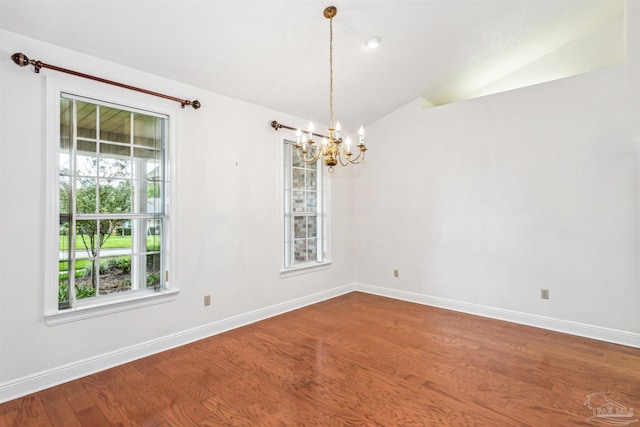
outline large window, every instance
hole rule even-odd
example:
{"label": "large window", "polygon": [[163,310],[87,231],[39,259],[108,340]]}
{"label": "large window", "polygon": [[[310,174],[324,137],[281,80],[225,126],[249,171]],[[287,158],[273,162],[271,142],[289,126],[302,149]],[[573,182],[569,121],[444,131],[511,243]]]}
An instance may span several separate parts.
{"label": "large window", "polygon": [[324,173],[321,162],[314,164],[307,164],[298,158],[294,144],[285,140],[284,147],[284,270],[292,270],[313,267],[327,263],[327,206]]}
{"label": "large window", "polygon": [[64,93],[59,93],[59,142],[56,159],[57,179],[57,201],[54,205],[58,220],[49,222],[58,238],[53,243],[57,259],[47,286],[54,288],[56,292],[48,291],[48,299],[57,296],[57,309],[50,300],[46,310],[48,315],[129,302],[150,297],[168,290],[169,270],[168,246],[169,242],[168,191],[168,154],[169,116],[89,99]]}

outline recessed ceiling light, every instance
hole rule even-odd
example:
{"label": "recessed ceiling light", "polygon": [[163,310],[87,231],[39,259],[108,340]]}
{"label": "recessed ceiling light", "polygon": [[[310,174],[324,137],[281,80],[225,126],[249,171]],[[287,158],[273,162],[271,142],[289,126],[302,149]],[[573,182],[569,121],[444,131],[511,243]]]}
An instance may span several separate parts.
{"label": "recessed ceiling light", "polygon": [[380,44],[381,40],[381,37],[377,36],[373,36],[368,39],[367,39],[365,43],[365,47],[370,48],[368,49],[373,49],[377,48]]}

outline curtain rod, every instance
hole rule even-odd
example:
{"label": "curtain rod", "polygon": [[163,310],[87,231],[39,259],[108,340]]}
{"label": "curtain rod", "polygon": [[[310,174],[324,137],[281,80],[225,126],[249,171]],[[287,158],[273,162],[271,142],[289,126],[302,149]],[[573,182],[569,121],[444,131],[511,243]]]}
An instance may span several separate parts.
{"label": "curtain rod", "polygon": [[14,63],[22,67],[33,64],[35,73],[39,73],[41,68],[48,68],[53,70],[96,81],[143,93],[175,101],[180,103],[182,108],[188,105],[192,106],[195,110],[201,108],[201,103],[197,100],[189,101],[191,100],[182,99],[159,93],[102,78],[52,65],[44,63],[38,60],[29,59],[26,55],[20,52],[21,53],[14,53],[11,57]]}
{"label": "curtain rod", "polygon": [[[299,129],[289,126],[280,123],[275,120],[274,119],[271,123],[271,127],[276,131],[282,128],[290,130],[296,131]],[[312,134],[312,135],[320,138],[328,138],[326,139],[330,138],[326,136],[321,134],[313,133]],[[304,132],[302,133],[308,134],[308,132]]]}

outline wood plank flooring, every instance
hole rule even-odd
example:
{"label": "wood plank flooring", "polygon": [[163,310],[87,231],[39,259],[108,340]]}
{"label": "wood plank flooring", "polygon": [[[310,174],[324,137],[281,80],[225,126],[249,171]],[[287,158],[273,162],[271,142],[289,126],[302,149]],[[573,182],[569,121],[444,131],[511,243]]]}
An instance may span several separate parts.
{"label": "wood plank flooring", "polygon": [[592,410],[583,405],[589,393],[600,392],[624,406],[640,409],[640,350],[356,292],[171,350],[0,405],[0,426],[260,426],[588,426]]}

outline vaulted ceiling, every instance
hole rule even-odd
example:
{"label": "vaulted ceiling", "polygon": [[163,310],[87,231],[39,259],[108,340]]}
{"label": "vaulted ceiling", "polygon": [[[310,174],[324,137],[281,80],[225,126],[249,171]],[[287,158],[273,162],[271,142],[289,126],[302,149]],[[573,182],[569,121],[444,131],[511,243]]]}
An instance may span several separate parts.
{"label": "vaulted ceiling", "polygon": [[[354,130],[361,124],[369,124],[410,101],[421,98],[425,107],[445,104],[579,74],[625,62],[624,23],[625,2],[621,0],[488,0],[404,1],[400,0],[272,1],[213,0],[205,1],[117,1],[1,0],[0,5],[0,28],[229,96],[323,123],[328,123],[329,59],[329,22],[322,14],[325,7],[333,4],[339,9],[334,22],[334,66],[335,114],[347,130]],[[375,34],[383,39],[378,49],[365,49],[364,41]],[[64,67],[53,58],[43,56],[35,59]],[[108,69],[100,77],[110,78]]]}

